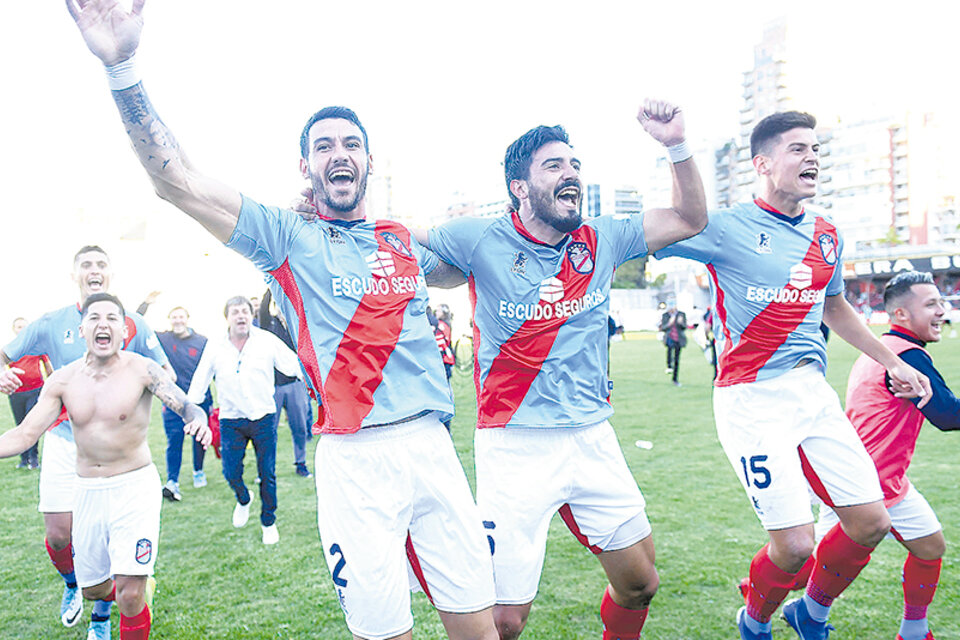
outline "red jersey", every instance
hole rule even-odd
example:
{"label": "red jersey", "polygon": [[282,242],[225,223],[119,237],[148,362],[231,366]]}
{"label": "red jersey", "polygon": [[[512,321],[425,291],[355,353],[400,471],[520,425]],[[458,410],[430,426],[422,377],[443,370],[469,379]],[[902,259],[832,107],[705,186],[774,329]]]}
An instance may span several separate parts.
{"label": "red jersey", "polygon": [[42,386],[45,378],[52,369],[49,359],[46,355],[34,356],[27,355],[10,364],[10,367],[22,369],[24,373],[19,375],[23,385],[17,389],[17,393],[32,391]]}

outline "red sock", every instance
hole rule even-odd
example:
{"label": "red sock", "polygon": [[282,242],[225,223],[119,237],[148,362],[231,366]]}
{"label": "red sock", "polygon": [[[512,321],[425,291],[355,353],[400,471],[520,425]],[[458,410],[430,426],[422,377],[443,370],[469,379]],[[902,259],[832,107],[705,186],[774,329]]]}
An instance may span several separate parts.
{"label": "red sock", "polygon": [[151,615],[148,607],[145,603],[143,610],[137,615],[130,617],[124,616],[121,612],[120,623],[120,640],[148,640],[151,624]]}
{"label": "red sock", "polygon": [[600,608],[600,615],[604,627],[602,640],[634,640],[638,639],[648,613],[648,607],[640,610],[627,609],[619,605],[611,599],[608,588],[604,593]]}
{"label": "red sock", "polygon": [[787,572],[778,567],[770,558],[768,554],[768,545],[764,545],[754,557],[751,563],[747,596],[747,614],[761,623],[769,622],[771,617],[784,598],[789,592],[796,579],[796,575]]}
{"label": "red sock", "polygon": [[844,532],[840,524],[836,524],[821,541],[816,550],[816,564],[807,585],[806,594],[814,601],[826,607],[830,606],[835,598],[847,588],[869,561],[873,549],[856,543]]}
{"label": "red sock", "polygon": [[115,601],[116,597],[116,583],[114,582],[112,586],[111,591],[108,596],[102,598],[103,601],[111,602]]}
{"label": "red sock", "polygon": [[45,539],[45,547],[52,562],[58,572],[63,575],[66,575],[74,572],[73,553],[72,544],[68,544],[64,549],[58,550],[54,550],[50,545],[47,539]]}
{"label": "red sock", "polygon": [[812,570],[815,565],[815,556],[811,555],[797,574],[796,574],[793,586],[792,585],[791,590],[800,590],[805,588],[807,583],[809,580]]}
{"label": "red sock", "polygon": [[937,587],[941,569],[942,560],[923,560],[910,553],[907,557],[903,567],[904,620],[920,620],[926,617],[927,609],[933,598]]}

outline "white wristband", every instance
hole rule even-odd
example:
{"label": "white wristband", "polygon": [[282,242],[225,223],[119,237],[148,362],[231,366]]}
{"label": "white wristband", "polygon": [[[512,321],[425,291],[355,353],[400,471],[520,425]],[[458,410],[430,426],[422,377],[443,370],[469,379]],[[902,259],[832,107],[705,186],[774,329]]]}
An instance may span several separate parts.
{"label": "white wristband", "polygon": [[677,144],[666,147],[671,162],[675,164],[682,162],[692,157],[692,153],[689,149],[685,140]]}
{"label": "white wristband", "polygon": [[140,75],[136,65],[136,58],[135,54],[129,58],[115,65],[109,66],[105,66],[109,86],[112,91],[117,91],[129,88],[137,84],[141,81]]}

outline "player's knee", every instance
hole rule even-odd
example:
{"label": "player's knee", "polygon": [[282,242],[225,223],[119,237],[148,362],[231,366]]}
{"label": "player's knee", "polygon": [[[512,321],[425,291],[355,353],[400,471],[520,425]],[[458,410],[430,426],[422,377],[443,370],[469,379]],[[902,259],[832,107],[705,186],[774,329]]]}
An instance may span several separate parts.
{"label": "player's knee", "polygon": [[659,577],[656,570],[652,570],[649,575],[643,576],[631,582],[616,589],[618,598],[623,604],[624,607],[630,609],[642,609],[648,606],[658,590],[659,584]]}
{"label": "player's knee", "polygon": [[815,549],[815,542],[812,536],[794,536],[787,540],[781,540],[771,546],[769,553],[771,559],[778,566],[789,573],[795,573],[801,569]]}
{"label": "player's knee", "polygon": [[525,626],[529,612],[510,607],[495,607],[494,612],[494,618],[497,630],[500,640],[514,640],[519,637]]}
{"label": "player's knee", "polygon": [[144,585],[139,581],[124,584],[117,582],[116,602],[119,609],[123,615],[130,616],[135,616],[143,609],[144,601]]}
{"label": "player's knee", "polygon": [[69,527],[48,526],[46,530],[46,541],[53,550],[60,551],[68,547],[71,543],[71,533]]}
{"label": "player's knee", "polygon": [[885,508],[883,511],[854,523],[851,531],[847,531],[847,535],[855,542],[866,547],[874,547],[880,543],[890,530],[891,526],[891,522]]}

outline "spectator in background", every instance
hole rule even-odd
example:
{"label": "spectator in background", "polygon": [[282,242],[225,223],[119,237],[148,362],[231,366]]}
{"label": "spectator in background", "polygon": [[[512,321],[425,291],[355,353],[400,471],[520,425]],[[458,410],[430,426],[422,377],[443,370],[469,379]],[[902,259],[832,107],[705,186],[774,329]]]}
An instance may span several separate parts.
{"label": "spectator in background", "polygon": [[704,328],[707,344],[707,348],[710,353],[710,363],[713,369],[713,379],[716,380],[717,374],[717,366],[716,341],[714,333],[714,313],[712,307],[707,307],[704,317]]}
{"label": "spectator in background", "polygon": [[247,523],[252,498],[243,481],[243,462],[248,442],[252,442],[255,451],[260,482],[262,540],[264,544],[275,544],[280,540],[276,524],[277,497],[275,469],[277,435],[274,396],[274,368],[290,376],[300,376],[300,369],[296,354],[286,347],[276,336],[252,326],[253,306],[248,298],[237,296],[227,300],[224,310],[228,325],[228,335],[221,340],[209,342],[196,369],[187,395],[191,402],[198,403],[202,400],[211,381],[215,378],[217,386],[223,474],[237,498],[232,520],[235,527],[242,527]]}
{"label": "spectator in background", "polygon": [[664,333],[664,341],[666,348],[666,374],[672,374],[673,385],[681,386],[678,380],[679,366],[679,361],[682,348],[686,346],[687,339],[685,332],[687,328],[687,321],[685,313],[677,309],[675,301],[671,300],[661,318],[659,329]]}
{"label": "spectator in background", "polygon": [[[286,375],[275,368],[274,375],[275,392],[274,390],[276,429],[279,425],[281,410],[285,408],[292,437],[294,456],[294,463],[297,475],[306,478],[313,477],[306,464],[306,442],[310,433],[310,412],[309,400],[304,382],[296,377]],[[272,311],[272,293],[267,289],[260,302],[257,318],[259,327],[275,335],[292,351],[297,351],[286,325],[283,315]]]}
{"label": "spectator in background", "polygon": [[[451,327],[452,319],[452,314],[447,304],[440,304],[435,312],[434,317],[436,324],[431,321],[431,325],[433,326],[437,343],[445,369],[446,378],[449,385],[452,376],[452,372],[456,361],[452,343],[452,331]],[[443,422],[444,426],[450,431],[452,419],[449,418]]]}
{"label": "spectator in background", "polygon": [[[156,334],[176,374],[176,385],[186,393],[198,365],[207,342],[207,338],[197,333],[188,326],[189,312],[183,307],[175,307],[168,313],[171,330]],[[162,490],[164,497],[171,501],[180,501],[182,497],[179,486],[179,476],[182,460],[182,450],[184,438],[184,423],[182,417],[164,405],[161,410],[167,440],[166,457],[167,481]],[[205,449],[201,443],[193,439],[193,484],[196,489],[206,486],[207,482],[203,468]],[[210,412],[212,403],[212,397],[208,386],[199,405],[208,416]],[[145,301],[140,308],[150,304]]]}
{"label": "spectator in background", "polygon": [[[9,366],[21,369],[25,372],[20,376],[23,383],[16,392],[9,394],[9,400],[15,423],[19,425],[30,410],[37,402],[44,380],[53,371],[49,359],[46,355],[35,356],[27,355],[14,362]],[[33,470],[39,468],[39,443],[35,443],[30,448],[20,454],[20,461],[17,465],[17,469],[29,469]],[[18,317],[13,322],[12,328],[15,336],[28,324],[24,317]]]}

